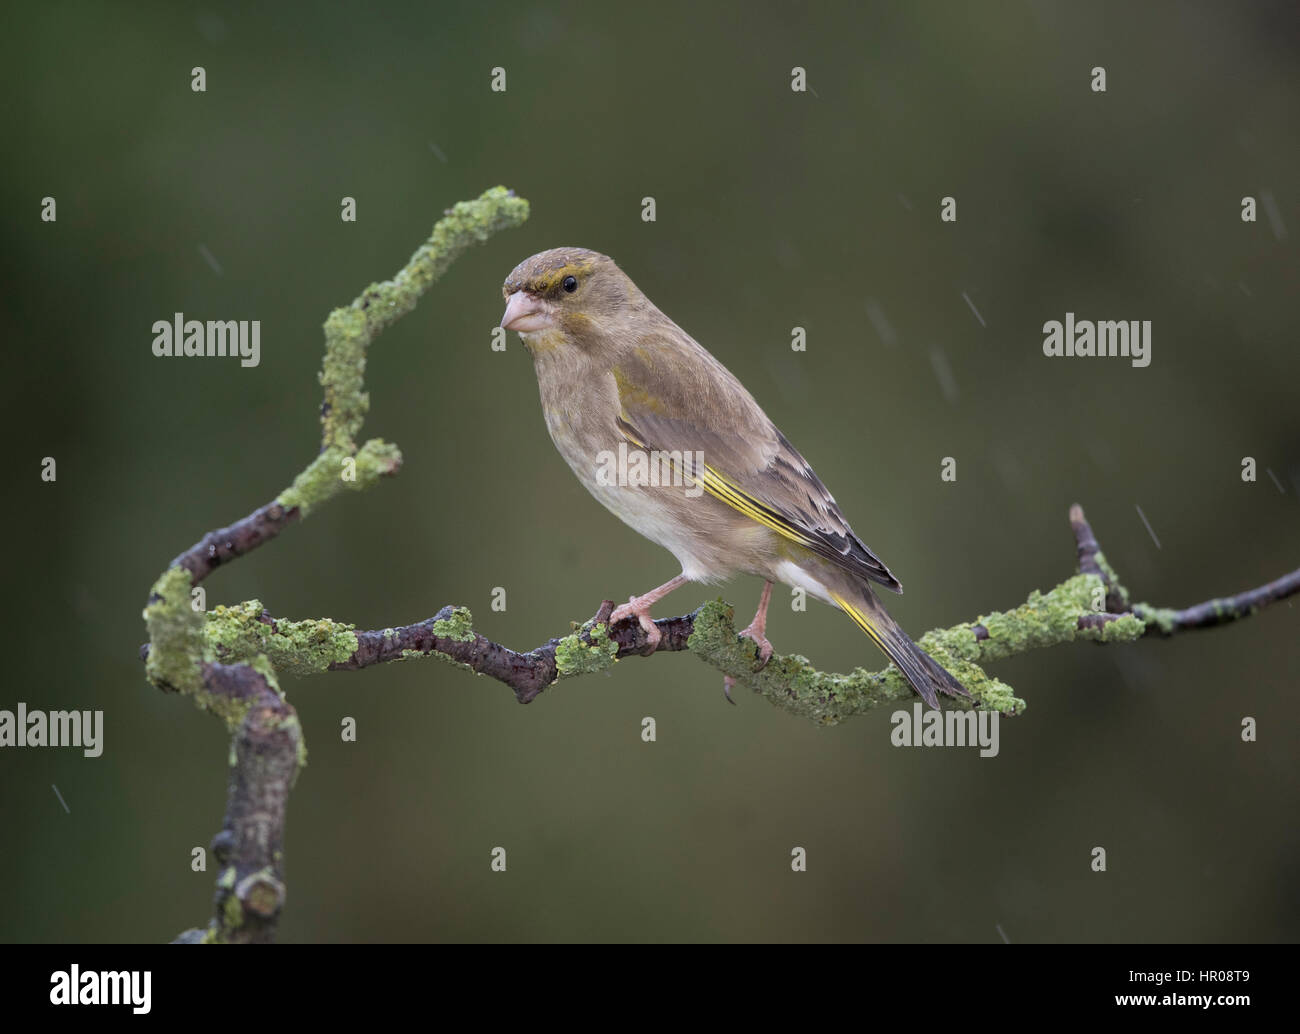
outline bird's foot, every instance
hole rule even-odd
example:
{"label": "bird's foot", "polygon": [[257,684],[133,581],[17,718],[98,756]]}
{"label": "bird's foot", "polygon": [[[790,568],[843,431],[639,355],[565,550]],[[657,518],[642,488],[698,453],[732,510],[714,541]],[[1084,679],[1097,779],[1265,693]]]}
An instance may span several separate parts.
{"label": "bird's foot", "polygon": [[754,670],[761,671],[770,660],[773,654],[773,645],[765,638],[763,627],[755,628],[755,623],[752,623],[739,633],[740,637],[749,639],[756,644],[758,652],[758,663]]}
{"label": "bird's foot", "polygon": [[[737,634],[741,637],[749,639],[756,644],[758,652],[758,661],[753,670],[757,672],[762,670],[770,660],[773,654],[773,646],[763,635],[761,630],[757,630],[751,625]],[[736,704],[730,693],[737,680],[732,676],[724,674],[724,695],[729,703]]]}
{"label": "bird's foot", "polygon": [[640,652],[644,655],[652,654],[658,647],[662,636],[649,612],[651,607],[665,596],[688,581],[683,573],[666,583],[640,596],[632,596],[628,602],[614,609],[610,616],[610,625],[635,616],[647,637],[646,647]]}
{"label": "bird's foot", "polygon": [[647,640],[646,646],[642,652],[648,655],[656,650],[662,637],[661,633],[650,614],[650,608],[654,600],[647,601],[646,597],[631,597],[628,603],[616,607],[610,615],[609,621],[611,626],[621,621],[635,616],[646,634]]}

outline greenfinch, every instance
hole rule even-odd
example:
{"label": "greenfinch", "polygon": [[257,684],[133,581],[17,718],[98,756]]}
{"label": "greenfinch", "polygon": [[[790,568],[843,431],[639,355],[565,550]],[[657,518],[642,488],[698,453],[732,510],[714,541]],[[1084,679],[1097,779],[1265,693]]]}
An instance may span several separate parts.
{"label": "greenfinch", "polygon": [[773,582],[789,585],[844,611],[893,662],[928,705],[938,707],[937,693],[970,696],[960,682],[917,646],[884,610],[871,585],[901,593],[901,583],[854,533],[829,490],[734,375],[652,303],[608,256],[582,248],[555,248],[527,258],[505,279],[503,328],[518,332],[534,363],[546,425],[556,447],[581,482],[599,502],[638,532],[672,552],[681,566],[680,575],[614,609],[610,624],[635,617],[646,632],[650,651],[661,637],[649,611],[665,595],[687,582],[719,583],[739,574],[757,575],[765,582],[755,619],[739,634],[755,641],[763,665],[773,653],[764,631]]}

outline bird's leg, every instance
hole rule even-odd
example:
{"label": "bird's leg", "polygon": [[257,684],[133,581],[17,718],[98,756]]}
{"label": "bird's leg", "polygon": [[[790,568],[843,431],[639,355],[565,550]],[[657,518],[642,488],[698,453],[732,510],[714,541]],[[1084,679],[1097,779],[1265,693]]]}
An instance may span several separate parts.
{"label": "bird's leg", "polygon": [[748,638],[757,643],[760,661],[759,670],[768,663],[773,653],[773,647],[765,636],[765,630],[767,615],[772,589],[772,581],[767,581],[762,592],[759,606],[754,618],[748,626],[738,634],[742,637]]}
{"label": "bird's leg", "polygon": [[610,616],[609,622],[610,626],[629,617],[636,616],[641,626],[647,634],[647,653],[654,652],[662,636],[649,612],[652,606],[671,592],[687,583],[689,579],[683,574],[640,596],[630,597],[629,602],[614,609]]}
{"label": "bird's leg", "polygon": [[[757,644],[760,662],[756,670],[761,670],[769,661],[773,653],[773,648],[765,635],[767,612],[772,590],[772,581],[766,581],[755,617],[747,627],[740,632],[739,636],[751,639]],[[729,702],[734,703],[730,691],[735,682],[733,676],[724,676],[724,694]]]}

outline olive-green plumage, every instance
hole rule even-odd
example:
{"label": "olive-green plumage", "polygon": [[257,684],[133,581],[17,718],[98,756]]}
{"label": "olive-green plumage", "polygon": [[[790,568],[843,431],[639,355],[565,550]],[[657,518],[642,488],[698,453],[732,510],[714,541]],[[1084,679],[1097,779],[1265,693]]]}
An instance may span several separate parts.
{"label": "olive-green plumage", "polygon": [[[845,611],[899,667],[925,701],[937,707],[936,691],[967,695],[959,682],[918,648],[886,613],[870,587],[871,581],[901,593],[900,582],[854,533],[830,492],[732,373],[656,307],[609,257],[584,249],[559,247],[524,260],[505,281],[506,313],[501,325],[518,330],[534,361],[546,423],[556,447],[582,483],[606,507],[639,532],[673,552],[682,566],[682,576],[616,610],[613,619],[636,615],[655,641],[659,636],[648,616],[651,604],[683,581],[718,582],[742,573],[793,586]],[[757,617],[746,633],[759,642],[764,659],[772,651],[764,635],[767,591]],[[649,454],[649,464],[627,463],[611,478],[611,458]],[[646,470],[666,472],[647,483]]]}

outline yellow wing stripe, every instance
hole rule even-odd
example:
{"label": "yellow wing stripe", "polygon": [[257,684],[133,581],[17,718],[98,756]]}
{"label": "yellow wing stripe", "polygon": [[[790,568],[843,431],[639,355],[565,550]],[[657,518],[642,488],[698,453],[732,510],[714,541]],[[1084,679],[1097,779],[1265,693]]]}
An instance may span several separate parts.
{"label": "yellow wing stripe", "polygon": [[703,475],[697,475],[697,480],[709,493],[751,519],[775,531],[794,542],[807,546],[814,546],[817,541],[800,532],[797,528],[773,513],[752,496],[741,489],[714,468],[706,464]]}
{"label": "yellow wing stripe", "polygon": [[[801,532],[798,528],[779,516],[716,469],[706,464],[703,473],[688,474],[712,495],[747,517],[775,531],[790,540],[802,545],[815,548],[818,541]],[[636,446],[643,449],[648,447],[625,428],[621,429],[625,437]]]}

